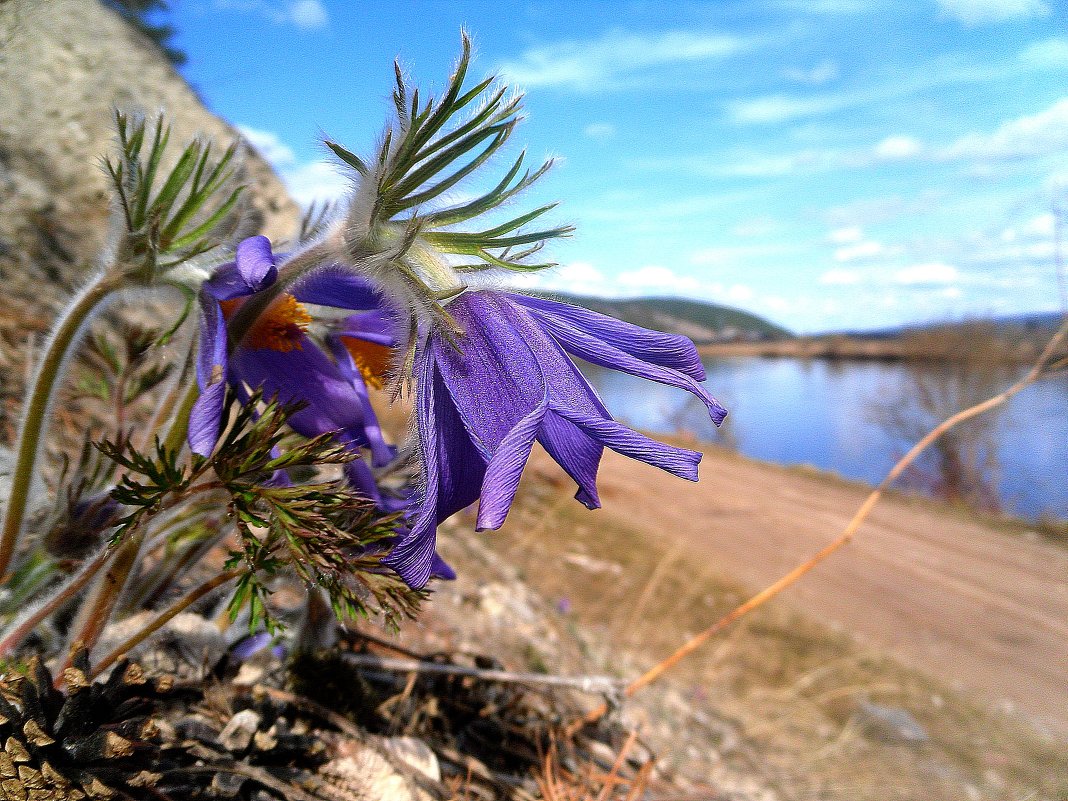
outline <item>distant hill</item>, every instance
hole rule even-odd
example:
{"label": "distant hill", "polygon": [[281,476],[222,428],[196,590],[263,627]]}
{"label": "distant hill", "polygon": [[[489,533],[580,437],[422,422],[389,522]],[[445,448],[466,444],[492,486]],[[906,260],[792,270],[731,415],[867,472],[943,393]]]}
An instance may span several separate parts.
{"label": "distant hill", "polygon": [[1063,316],[1060,312],[1036,312],[1021,314],[973,318],[957,321],[946,321],[918,324],[913,324],[874,330],[831,332],[835,334],[864,339],[897,339],[930,332],[962,330],[982,327],[1000,336],[1039,335],[1047,333],[1051,334],[1061,323]]}
{"label": "distant hill", "polygon": [[660,331],[687,336],[699,345],[717,342],[760,341],[794,338],[792,333],[763,318],[734,308],[696,300],[666,297],[619,299],[552,293],[531,293],[579,306],[624,320],[633,324]]}

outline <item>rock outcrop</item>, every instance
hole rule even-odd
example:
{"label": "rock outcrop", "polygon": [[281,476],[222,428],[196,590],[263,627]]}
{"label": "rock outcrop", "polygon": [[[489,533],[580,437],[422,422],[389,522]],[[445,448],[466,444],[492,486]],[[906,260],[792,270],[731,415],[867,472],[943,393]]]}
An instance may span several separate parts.
{"label": "rock outcrop", "polygon": [[[107,178],[100,161],[112,148],[114,108],[154,114],[163,109],[172,125],[172,141],[180,146],[196,135],[205,135],[225,147],[240,135],[233,126],[211,113],[153,43],[96,0],[0,0],[0,277],[5,306],[17,299],[26,318],[45,317],[95,260],[105,240],[108,211]],[[262,231],[273,238],[291,236],[300,212],[271,168],[254,152],[245,153],[243,165],[253,212]]]}

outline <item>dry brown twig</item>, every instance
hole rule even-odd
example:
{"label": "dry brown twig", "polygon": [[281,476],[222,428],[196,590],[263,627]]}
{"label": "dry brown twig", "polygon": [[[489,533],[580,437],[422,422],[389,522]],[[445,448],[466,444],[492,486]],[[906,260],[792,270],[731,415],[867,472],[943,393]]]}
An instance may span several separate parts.
{"label": "dry brown twig", "polygon": [[422,673],[467,676],[486,681],[567,687],[590,693],[615,693],[620,687],[621,681],[611,677],[590,675],[582,676],[564,676],[536,673],[522,673],[500,670],[473,668],[460,665],[431,662],[415,659],[398,659],[369,654],[343,653],[342,658],[346,661],[361,667],[404,673]]}
{"label": "dry brown twig", "polygon": [[616,756],[614,763],[608,773],[601,773],[588,766],[578,774],[570,773],[561,766],[557,744],[554,740],[543,757],[540,774],[535,777],[540,797],[546,801],[635,801],[647,789],[651,779],[654,761],[648,759],[630,778],[623,775],[627,759],[638,739],[638,731],[632,730]]}
{"label": "dry brown twig", "polygon": [[[657,679],[691,653],[736,621],[785,590],[838,550],[850,542],[888,487],[914,462],[916,458],[942,435],[957,425],[1002,404],[1033,383],[1058,371],[1065,363],[1065,359],[1051,360],[1068,338],[1068,318],[1067,318],[1049,341],[1032,367],[1023,377],[1002,392],[947,418],[924,436],[897,462],[880,483],[869,495],[837,538],[809,558],[738,606],[704,630],[693,636],[673,653],[659,662],[624,688],[624,697],[629,697]],[[572,735],[585,725],[594,723],[609,711],[608,704],[602,704],[568,726],[567,733]]]}

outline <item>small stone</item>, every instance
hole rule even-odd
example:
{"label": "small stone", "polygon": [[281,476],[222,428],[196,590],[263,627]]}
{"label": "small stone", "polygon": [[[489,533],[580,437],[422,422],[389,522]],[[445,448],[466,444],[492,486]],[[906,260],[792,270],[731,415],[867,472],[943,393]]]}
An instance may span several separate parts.
{"label": "small stone", "polygon": [[930,738],[926,731],[910,712],[901,708],[885,706],[862,699],[858,704],[854,717],[857,724],[871,737],[889,743],[916,745],[928,742]]}
{"label": "small stone", "polygon": [[353,743],[346,748],[338,749],[348,754],[329,761],[319,768],[319,777],[327,786],[321,794],[327,797],[341,801],[416,801],[416,796],[405,778],[397,772],[385,757],[374,749]]}
{"label": "small stone", "polygon": [[246,709],[234,715],[218,735],[218,741],[228,750],[232,752],[240,752],[246,750],[252,742],[253,737],[257,731],[262,720],[261,715],[250,709]]}
{"label": "small stone", "polygon": [[272,726],[268,731],[258,731],[254,734],[253,739],[256,749],[262,751],[269,751],[275,748],[278,744],[278,740],[277,735],[278,731],[276,726]]}
{"label": "small stone", "polygon": [[187,740],[195,740],[208,743],[216,743],[220,732],[204,718],[198,715],[188,715],[176,721],[174,726],[177,736]]}
{"label": "small stone", "polygon": [[247,778],[237,774],[229,773],[225,771],[218,771],[212,779],[211,785],[212,789],[219,795],[226,798],[232,798],[237,796],[246,782]]}
{"label": "small stone", "polygon": [[251,686],[260,682],[266,674],[266,667],[262,665],[246,662],[241,664],[237,674],[232,683],[238,686]]}
{"label": "small stone", "polygon": [[436,755],[423,740],[413,737],[390,737],[382,740],[381,745],[386,754],[394,760],[411,768],[435,782],[441,782],[441,773]]}

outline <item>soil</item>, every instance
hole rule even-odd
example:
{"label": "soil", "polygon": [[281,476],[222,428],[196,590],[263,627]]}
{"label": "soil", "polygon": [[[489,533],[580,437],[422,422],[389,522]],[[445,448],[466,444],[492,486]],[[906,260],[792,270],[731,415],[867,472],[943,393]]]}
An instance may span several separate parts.
{"label": "soil", "polygon": [[[891,495],[878,504],[854,541],[783,594],[782,598],[799,612],[846,631],[864,643],[889,652],[900,661],[1022,717],[1047,734],[1068,739],[1068,549],[1028,532],[1015,533],[956,509],[918,499]],[[869,488],[822,474],[764,464],[715,448],[706,450],[699,484],[691,485],[644,465],[607,452],[598,479],[604,508],[598,514],[632,527],[672,533],[694,560],[714,562],[714,569],[756,588],[769,584],[834,538],[867,496]]]}

